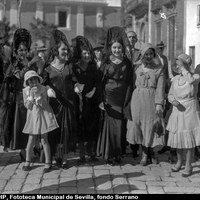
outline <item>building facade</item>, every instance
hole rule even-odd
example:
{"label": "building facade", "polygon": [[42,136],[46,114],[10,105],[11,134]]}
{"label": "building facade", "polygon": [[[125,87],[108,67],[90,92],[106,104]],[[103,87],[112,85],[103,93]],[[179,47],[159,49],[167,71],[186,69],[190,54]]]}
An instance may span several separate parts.
{"label": "building facade", "polygon": [[185,3],[185,13],[187,17],[186,16],[185,23],[185,31],[186,35],[185,40],[185,52],[191,56],[193,61],[194,61],[193,64],[194,67],[200,64],[200,22],[200,0],[187,0]]}
{"label": "building facade", "polygon": [[148,13],[148,5],[149,1],[147,0],[126,0],[126,5],[125,12],[128,16],[132,18],[132,23],[129,24],[127,28],[127,29],[131,29],[135,31],[137,33],[138,37],[138,42],[136,45],[136,47],[141,48],[142,44],[148,42],[149,32]]}
{"label": "building facade", "polygon": [[[114,0],[21,0],[0,0],[0,21],[5,17],[7,18],[11,25],[17,25],[19,28],[19,24],[23,28],[30,28],[29,24],[34,21],[34,18],[38,18],[48,23],[57,25],[59,29],[66,33],[69,39],[73,38],[77,35],[84,35],[84,29],[86,26],[93,27],[108,27],[117,25],[118,27],[120,24],[120,10],[121,0],[112,1]],[[21,1],[21,6],[19,5]]]}
{"label": "building facade", "polygon": [[187,53],[192,57],[193,61],[193,68],[200,63],[200,56],[196,56],[200,54],[200,0],[138,0],[130,1],[132,0],[127,0],[127,13],[132,16],[132,29],[135,30],[138,35],[140,41],[145,42],[150,42],[155,45],[161,41],[162,41],[166,44],[165,53],[168,58],[170,63],[174,62],[174,58],[181,53]]}

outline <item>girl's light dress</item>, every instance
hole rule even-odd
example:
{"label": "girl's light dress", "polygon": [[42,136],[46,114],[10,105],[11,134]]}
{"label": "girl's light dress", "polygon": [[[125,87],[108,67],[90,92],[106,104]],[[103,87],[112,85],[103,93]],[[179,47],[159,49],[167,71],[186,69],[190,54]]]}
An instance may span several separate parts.
{"label": "girl's light dress", "polygon": [[24,125],[23,133],[28,134],[38,135],[42,134],[47,133],[59,127],[56,120],[55,115],[51,107],[48,102],[47,89],[49,89],[49,88],[42,85],[41,84],[38,88],[40,93],[41,93],[41,102],[37,105],[30,102],[28,98],[29,96],[30,91],[30,87],[27,87],[23,89],[23,94],[24,104],[27,109],[27,113],[25,127]]}
{"label": "girl's light dress", "polygon": [[168,145],[173,148],[192,148],[200,145],[200,120],[199,103],[197,99],[198,85],[200,80],[197,74],[193,75],[186,71],[183,76],[178,75],[173,78],[172,84],[168,95],[168,99],[171,104],[176,99],[180,104],[179,108],[174,106],[171,114],[166,128],[169,132]]}

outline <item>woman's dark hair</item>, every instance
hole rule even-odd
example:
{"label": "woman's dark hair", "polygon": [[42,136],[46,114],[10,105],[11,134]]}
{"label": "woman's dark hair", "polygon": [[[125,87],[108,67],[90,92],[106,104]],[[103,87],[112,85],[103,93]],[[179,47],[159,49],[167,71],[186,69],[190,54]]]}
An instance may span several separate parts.
{"label": "woman's dark hair", "polygon": [[73,37],[72,42],[73,56],[72,56],[73,58],[72,59],[73,63],[77,63],[81,58],[81,54],[83,50],[86,50],[90,52],[92,62],[94,61],[95,55],[93,48],[91,44],[88,39],[82,36],[78,36],[74,38]]}
{"label": "woman's dark hair", "polygon": [[111,48],[114,43],[116,43],[116,42],[121,44],[122,46],[122,51],[124,55],[125,58],[126,56],[125,51],[126,47],[124,45],[123,40],[119,37],[114,37],[109,43],[107,48],[103,50],[102,57],[102,63],[104,63],[108,61],[110,56],[111,54],[112,56],[112,53]]}
{"label": "woman's dark hair", "polygon": [[16,60],[17,54],[17,50],[18,50],[20,45],[23,45],[27,47],[28,51],[30,51],[31,43],[32,43],[32,39],[31,35],[29,31],[23,28],[20,28],[16,30],[13,37],[12,50],[11,58],[11,62],[14,63]]}
{"label": "woman's dark hair", "polygon": [[69,44],[66,37],[64,33],[56,29],[56,30],[53,31],[50,39],[50,42],[48,50],[48,56],[46,60],[46,65],[49,65],[53,60],[57,55],[58,57],[58,50],[61,45],[61,43],[63,43],[68,47],[69,55],[69,61],[67,62],[70,62],[71,56],[71,52]]}
{"label": "woman's dark hair", "polygon": [[13,43],[12,45],[14,53],[17,53],[17,51],[19,47],[22,43],[27,47],[28,51],[30,51],[31,44],[32,42],[32,38],[29,31],[23,28],[20,28],[16,30],[13,37]]}

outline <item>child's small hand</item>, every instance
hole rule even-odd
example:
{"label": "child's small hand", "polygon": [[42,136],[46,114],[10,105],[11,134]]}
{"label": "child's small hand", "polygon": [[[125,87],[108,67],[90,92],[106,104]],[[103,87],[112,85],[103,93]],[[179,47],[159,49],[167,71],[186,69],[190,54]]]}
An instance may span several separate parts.
{"label": "child's small hand", "polygon": [[34,98],[32,96],[28,96],[27,99],[28,101],[33,103],[34,102]]}
{"label": "child's small hand", "polygon": [[41,96],[41,94],[38,88],[39,87],[32,87],[30,92],[33,94],[34,99],[35,99]]}
{"label": "child's small hand", "polygon": [[74,89],[75,92],[77,93],[81,93],[82,92],[84,88],[84,84],[76,83]]}
{"label": "child's small hand", "polygon": [[35,100],[35,104],[37,105],[40,105],[42,103],[42,99],[40,95],[39,98],[38,96]]}
{"label": "child's small hand", "polygon": [[99,104],[99,108],[104,111],[105,111],[104,103],[102,102]]}
{"label": "child's small hand", "polygon": [[172,100],[172,105],[177,107],[180,103],[176,100],[174,100],[173,102]]}
{"label": "child's small hand", "polygon": [[157,104],[156,107],[156,114],[161,117],[162,117],[163,112],[163,108],[162,105]]}
{"label": "child's small hand", "polygon": [[51,88],[50,87],[47,91],[47,96],[52,98],[56,98],[56,94],[55,91]]}
{"label": "child's small hand", "polygon": [[92,90],[93,91],[88,92],[85,96],[88,98],[92,98],[96,90],[95,86]]}

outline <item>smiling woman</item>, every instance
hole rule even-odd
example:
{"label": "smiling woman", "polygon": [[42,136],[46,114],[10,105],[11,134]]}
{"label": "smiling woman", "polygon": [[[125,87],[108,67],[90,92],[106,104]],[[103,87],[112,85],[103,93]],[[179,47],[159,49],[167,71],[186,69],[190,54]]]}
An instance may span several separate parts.
{"label": "smiling woman", "polygon": [[78,124],[78,135],[80,154],[80,158],[79,163],[82,163],[86,161],[85,155],[87,150],[88,155],[92,161],[97,161],[96,154],[96,146],[98,131],[99,112],[97,100],[98,100],[98,93],[100,85],[99,72],[98,72],[95,60],[94,61],[95,56],[93,48],[89,41],[83,36],[78,36],[72,40],[72,45],[74,50],[73,59],[73,70],[76,80],[75,89],[77,102],[78,112],[77,118]]}
{"label": "smiling woman", "polygon": [[164,99],[165,77],[163,72],[161,63],[156,56],[155,49],[151,44],[145,44],[141,51],[141,55],[140,60],[136,63],[135,68],[136,83],[135,81],[136,88],[132,94],[131,105],[131,112],[132,120],[129,120],[127,124],[127,141],[131,144],[141,144],[143,152],[141,163],[141,165],[148,165],[148,158],[151,158],[151,162],[157,163],[156,159],[153,152],[153,147],[164,144],[161,136],[159,141],[155,138],[158,138],[153,128],[157,117],[162,115]]}
{"label": "smiling woman", "polygon": [[56,30],[52,32],[50,41],[49,52],[48,58],[45,65],[45,69],[42,74],[44,80],[44,84],[52,87],[56,94],[57,99],[50,99],[50,103],[56,116],[57,121],[60,128],[48,134],[50,144],[52,156],[60,167],[66,168],[67,166],[66,154],[70,151],[74,151],[74,147],[76,139],[76,120],[75,118],[76,114],[74,86],[72,67],[70,60],[71,51],[66,36],[60,30]]}
{"label": "smiling woman", "polygon": [[99,108],[100,107],[102,111],[101,123],[101,127],[97,147],[97,151],[98,155],[103,157],[103,159],[106,159],[107,163],[113,165],[117,163],[118,165],[121,161],[121,157],[125,150],[125,138],[124,138],[126,131],[126,122],[124,113],[124,109],[126,105],[126,97],[129,96],[132,91],[133,83],[133,76],[131,64],[129,60],[126,56],[125,48],[126,44],[124,41],[128,41],[126,34],[120,27],[113,27],[107,31],[107,35],[104,55],[103,56],[104,60],[100,69],[103,75],[102,82],[102,89]]}

